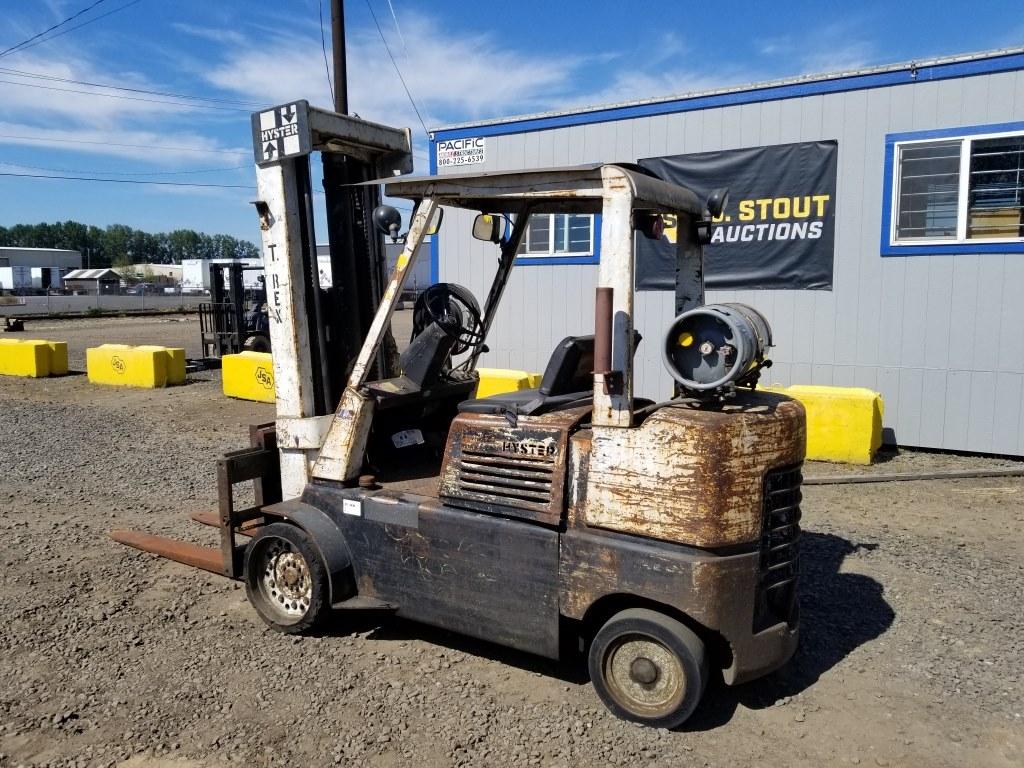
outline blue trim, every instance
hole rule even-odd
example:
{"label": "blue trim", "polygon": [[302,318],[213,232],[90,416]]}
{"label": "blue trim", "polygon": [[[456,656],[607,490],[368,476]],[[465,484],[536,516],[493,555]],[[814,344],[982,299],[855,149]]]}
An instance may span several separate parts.
{"label": "blue trim", "polygon": [[[431,237],[430,252],[430,282],[432,286],[440,281],[439,274],[439,250],[441,233],[438,231]],[[432,177],[437,174],[436,149],[436,141],[432,133],[429,137],[428,155],[428,163],[429,173]]]}
{"label": "blue trim", "polygon": [[577,256],[519,256],[514,261],[514,266],[581,265],[595,265],[600,263],[601,241],[601,214],[594,214],[593,231],[593,255]]}
{"label": "blue trim", "polygon": [[518,119],[482,126],[436,130],[432,135],[437,139],[498,136],[643,117],[819,95],[981,75],[1024,69],[1024,54],[1009,54],[979,60],[954,62],[921,67],[911,72],[910,68],[880,73],[844,76],[830,79],[776,86],[769,86],[707,96],[685,98],[639,105],[607,108],[555,116]]}
{"label": "blue trim", "polygon": [[551,256],[517,257],[514,261],[514,266],[537,266],[564,265],[599,264],[599,255],[591,255],[589,256]]}
{"label": "blue trim", "polygon": [[1024,241],[1015,243],[993,243],[982,241],[960,242],[945,244],[911,245],[897,245],[890,242],[893,206],[892,194],[895,169],[895,145],[900,142],[943,139],[954,137],[967,137],[981,134],[1011,132],[1024,132],[1024,122],[1016,122],[987,125],[981,125],[889,134],[885,138],[884,166],[882,200],[882,214],[880,240],[880,253],[882,257],[926,255],[991,254],[1024,253]]}

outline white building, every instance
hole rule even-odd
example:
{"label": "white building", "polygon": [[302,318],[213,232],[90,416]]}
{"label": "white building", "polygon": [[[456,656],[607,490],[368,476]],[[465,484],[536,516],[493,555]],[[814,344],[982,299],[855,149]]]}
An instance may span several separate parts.
{"label": "white building", "polygon": [[0,247],[0,290],[32,292],[61,286],[62,276],[71,270],[81,268],[82,262],[81,252],[74,250],[39,248]]}

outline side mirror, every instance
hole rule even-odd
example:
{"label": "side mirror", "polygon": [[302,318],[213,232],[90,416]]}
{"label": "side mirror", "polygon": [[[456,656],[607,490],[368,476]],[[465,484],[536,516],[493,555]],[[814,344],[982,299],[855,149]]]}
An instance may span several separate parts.
{"label": "side mirror", "polygon": [[396,208],[386,205],[382,205],[375,208],[372,214],[372,219],[375,226],[382,234],[391,238],[393,242],[397,241],[401,230],[402,220],[401,214]]}
{"label": "side mirror", "polygon": [[664,232],[665,227],[664,220],[661,214],[639,211],[634,214],[634,227],[650,240],[660,240]]}
{"label": "side mirror", "polygon": [[435,210],[434,214],[427,228],[426,234],[433,236],[440,230],[444,215],[444,210],[442,207],[438,206]]}
{"label": "side mirror", "polygon": [[727,188],[719,188],[712,191],[706,202],[707,209],[710,214],[711,218],[716,219],[721,216],[728,202],[729,192]]}
{"label": "side mirror", "polygon": [[504,233],[504,218],[500,215],[480,213],[475,217],[473,225],[472,234],[475,239],[495,243],[499,243]]}

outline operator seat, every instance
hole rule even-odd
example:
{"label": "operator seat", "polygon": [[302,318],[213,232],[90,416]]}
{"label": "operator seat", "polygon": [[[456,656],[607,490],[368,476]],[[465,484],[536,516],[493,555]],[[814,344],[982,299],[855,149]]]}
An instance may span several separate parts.
{"label": "operator seat", "polygon": [[[493,395],[485,398],[466,400],[459,404],[459,413],[470,413],[500,415],[511,413],[518,415],[538,415],[566,408],[590,404],[593,397],[594,335],[565,337],[556,347],[551,356],[542,378],[540,387]],[[634,330],[634,353],[642,338],[639,332]]]}

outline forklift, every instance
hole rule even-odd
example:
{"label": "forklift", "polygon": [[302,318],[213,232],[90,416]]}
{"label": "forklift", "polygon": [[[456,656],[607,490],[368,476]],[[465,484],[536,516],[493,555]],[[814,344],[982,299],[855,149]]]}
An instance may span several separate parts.
{"label": "forklift", "polygon": [[[204,362],[216,361],[228,354],[236,354],[243,351],[270,352],[271,348],[265,287],[256,290],[245,289],[244,272],[249,271],[262,271],[263,266],[235,263],[210,263],[210,302],[201,303],[198,308],[201,342]],[[261,286],[265,286],[265,278],[261,274],[258,278]]]}
{"label": "forklift", "polygon": [[[220,530],[220,547],[205,547],[134,531],[114,531],[115,541],[244,582],[248,600],[270,629],[291,634],[315,631],[333,612],[373,609],[552,659],[584,652],[597,695],[614,715],[653,727],[675,728],[694,713],[714,669],[730,686],[762,676],[785,664],[797,646],[801,466],[805,449],[805,413],[797,401],[753,388],[772,342],[767,321],[753,308],[738,304],[704,305],[703,248],[726,201],[722,191],[705,200],[630,163],[413,178],[409,133],[296,102],[254,117],[259,198],[256,203],[263,235],[277,403],[276,423],[252,428],[252,447],[223,457],[218,465],[220,514],[194,517]],[[539,387],[477,399],[477,368],[531,215],[550,212],[600,215],[601,244],[594,317],[570,329],[553,350]],[[378,175],[346,187],[365,202],[367,189],[414,203],[404,247],[353,360],[329,353],[332,312],[317,289],[308,154],[337,152],[377,169]],[[636,238],[664,239],[666,221],[675,221],[676,316],[658,341],[673,395],[660,403],[634,396],[634,357],[641,336],[633,327]],[[389,349],[390,321],[425,238],[440,229],[445,211],[494,253],[494,277],[483,302],[457,283],[432,284],[416,302],[412,342],[399,356]],[[359,220],[375,226],[374,239],[400,238],[401,216],[389,206],[376,206]],[[233,488],[251,480],[256,486],[256,506],[236,510]],[[268,150],[282,133],[298,140]]]}

